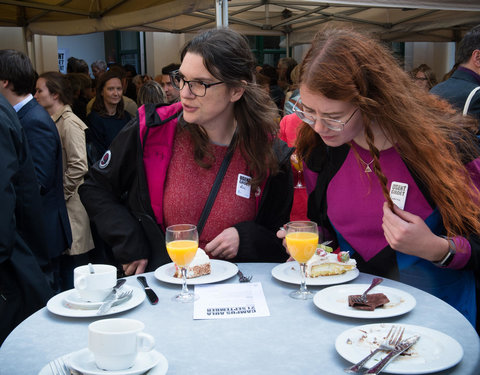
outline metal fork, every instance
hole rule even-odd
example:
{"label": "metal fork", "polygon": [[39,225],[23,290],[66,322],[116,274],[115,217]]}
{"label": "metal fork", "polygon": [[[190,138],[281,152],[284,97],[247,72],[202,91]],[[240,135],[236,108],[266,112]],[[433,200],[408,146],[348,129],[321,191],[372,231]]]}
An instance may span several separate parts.
{"label": "metal fork", "polygon": [[237,273],[237,274],[239,278],[239,282],[242,283],[250,282],[252,278],[252,276],[244,276],[244,275],[239,269]]}
{"label": "metal fork", "polygon": [[366,304],[368,300],[367,297],[368,292],[383,281],[383,278],[374,278],[371,284],[364,292],[361,296],[357,297],[353,297],[352,300],[355,304],[356,303]]}
{"label": "metal fork", "polygon": [[382,343],[376,349],[363,359],[354,365],[348,368],[345,368],[344,371],[350,373],[356,373],[361,371],[366,363],[380,351],[391,351],[395,349],[395,347],[402,339],[405,329],[404,327],[392,326],[390,330]]}
{"label": "metal fork", "polygon": [[70,370],[65,363],[63,359],[63,358],[60,357],[50,362],[49,363],[50,370],[52,374],[53,375],[71,375],[71,371]]}
{"label": "metal fork", "polygon": [[[121,303],[122,301],[123,303],[123,299],[125,299],[130,298],[133,293],[133,289],[127,291],[125,291],[118,295],[115,302]],[[114,304],[115,306],[115,303]]]}

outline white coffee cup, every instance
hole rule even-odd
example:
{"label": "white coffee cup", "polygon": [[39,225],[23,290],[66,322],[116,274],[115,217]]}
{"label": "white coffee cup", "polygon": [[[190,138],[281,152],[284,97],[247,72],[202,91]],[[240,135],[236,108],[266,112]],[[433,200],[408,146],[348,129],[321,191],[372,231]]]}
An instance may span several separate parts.
{"label": "white coffee cup", "polygon": [[153,350],[155,343],[155,339],[150,335],[142,332],[145,326],[141,321],[130,319],[116,318],[114,319],[106,319],[95,321],[88,326],[88,347],[94,356],[96,365],[99,369],[111,371],[128,369],[133,366],[139,351],[146,352]]}
{"label": "white coffee cup", "polygon": [[117,268],[111,265],[101,264],[93,264],[94,273],[91,273],[88,265],[81,266],[74,268],[74,286],[79,295],[82,300],[90,302],[98,302],[103,301],[115,285],[117,278]]}

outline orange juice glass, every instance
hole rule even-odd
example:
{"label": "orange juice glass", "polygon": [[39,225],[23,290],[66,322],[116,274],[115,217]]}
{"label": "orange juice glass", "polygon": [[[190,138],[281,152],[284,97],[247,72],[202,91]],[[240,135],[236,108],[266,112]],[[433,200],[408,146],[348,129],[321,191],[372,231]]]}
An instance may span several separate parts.
{"label": "orange juice glass", "polygon": [[178,302],[193,302],[196,298],[194,293],[188,291],[186,279],[187,266],[190,264],[194,257],[198,248],[198,235],[197,226],[190,224],[178,224],[167,227],[165,235],[167,252],[174,263],[180,268],[182,276],[182,292],[173,298]]}
{"label": "orange juice glass", "polygon": [[319,240],[318,226],[315,222],[307,221],[295,221],[287,223],[285,226],[286,232],[286,244],[290,254],[300,265],[300,288],[297,290],[290,293],[290,296],[295,299],[300,299],[304,300],[313,298],[313,294],[307,290],[306,283],[306,264],[313,255],[317,247]]}
{"label": "orange juice glass", "polygon": [[195,255],[198,248],[198,242],[191,240],[175,240],[167,243],[167,251],[170,257],[175,264],[180,267],[185,267],[189,265],[193,259]]}
{"label": "orange juice glass", "polygon": [[305,263],[312,257],[316,250],[318,243],[318,233],[304,232],[292,232],[286,235],[286,244],[291,256],[299,263]]}

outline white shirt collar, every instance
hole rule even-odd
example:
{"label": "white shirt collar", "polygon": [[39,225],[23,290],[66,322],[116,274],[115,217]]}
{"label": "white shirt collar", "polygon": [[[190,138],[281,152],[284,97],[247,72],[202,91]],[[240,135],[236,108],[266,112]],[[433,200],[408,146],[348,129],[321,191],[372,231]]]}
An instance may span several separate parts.
{"label": "white shirt collar", "polygon": [[27,97],[20,102],[13,106],[14,110],[18,113],[27,103],[33,99],[33,98],[32,94],[28,94]]}

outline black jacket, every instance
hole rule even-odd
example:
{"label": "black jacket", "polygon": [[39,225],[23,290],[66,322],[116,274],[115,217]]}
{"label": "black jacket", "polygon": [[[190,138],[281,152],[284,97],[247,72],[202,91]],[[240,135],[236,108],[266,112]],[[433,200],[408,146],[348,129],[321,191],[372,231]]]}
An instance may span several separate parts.
{"label": "black jacket", "polygon": [[[101,237],[112,249],[116,259],[123,264],[145,258],[150,259],[146,271],[154,271],[158,266],[170,262],[166,249],[163,230],[156,222],[150,201],[144,167],[142,143],[140,139],[138,115],[119,134],[112,143],[108,152],[110,156],[107,166],[103,167],[107,157],[94,165],[86,177],[85,182],[79,189],[81,199]],[[275,140],[275,149],[281,171],[266,181],[257,215],[254,221],[240,222],[235,225],[240,237],[238,256],[231,261],[266,261],[277,262],[284,261],[287,257],[281,241],[274,235],[279,227],[288,221],[293,200],[293,181],[289,158],[293,151],[283,141]],[[171,121],[177,121],[176,116],[163,121],[159,116],[154,106],[146,108],[147,128],[161,126]]]}

